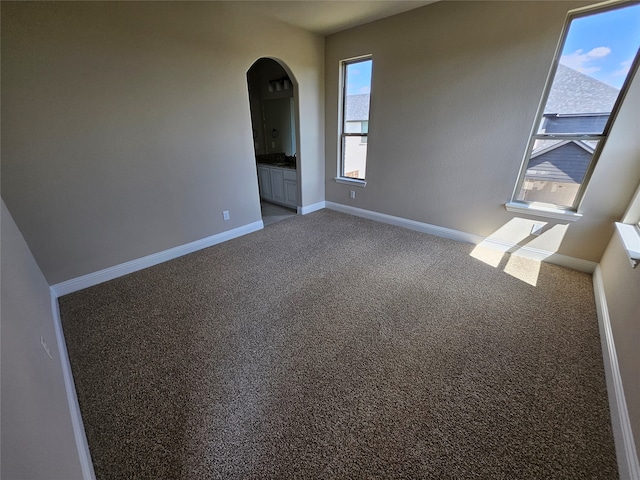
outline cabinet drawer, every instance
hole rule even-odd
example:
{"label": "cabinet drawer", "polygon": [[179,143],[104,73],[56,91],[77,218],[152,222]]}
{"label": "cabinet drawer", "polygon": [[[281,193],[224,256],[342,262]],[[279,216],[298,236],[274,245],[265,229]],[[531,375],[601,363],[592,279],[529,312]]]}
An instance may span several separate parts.
{"label": "cabinet drawer", "polygon": [[296,181],[297,179],[297,171],[295,170],[286,170],[285,168],[284,173],[284,180]]}

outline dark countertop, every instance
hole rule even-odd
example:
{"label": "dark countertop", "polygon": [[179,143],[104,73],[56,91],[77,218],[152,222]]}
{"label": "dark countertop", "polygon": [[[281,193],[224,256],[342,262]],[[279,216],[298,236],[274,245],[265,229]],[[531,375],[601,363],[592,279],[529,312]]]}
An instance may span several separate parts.
{"label": "dark countertop", "polygon": [[293,165],[289,163],[267,163],[261,162],[256,165],[261,165],[271,167],[285,168],[287,169],[296,170],[296,165]]}

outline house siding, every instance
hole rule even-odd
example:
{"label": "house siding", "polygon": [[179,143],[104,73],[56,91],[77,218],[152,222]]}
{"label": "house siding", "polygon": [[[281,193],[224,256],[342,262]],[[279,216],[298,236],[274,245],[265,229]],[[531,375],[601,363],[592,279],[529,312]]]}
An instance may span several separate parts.
{"label": "house siding", "polygon": [[556,117],[552,116],[546,117],[543,129],[545,133],[602,133],[610,115],[601,115],[599,116],[586,116],[564,117]]}
{"label": "house siding", "polygon": [[529,161],[526,178],[532,180],[539,180],[552,182],[569,183],[581,183],[584,177],[592,155],[584,149],[572,142],[566,144],[533,158]]}

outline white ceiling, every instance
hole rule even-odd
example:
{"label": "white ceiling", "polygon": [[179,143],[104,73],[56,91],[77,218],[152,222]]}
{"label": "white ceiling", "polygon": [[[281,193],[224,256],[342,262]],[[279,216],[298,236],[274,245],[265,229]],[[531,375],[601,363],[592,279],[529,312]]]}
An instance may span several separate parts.
{"label": "white ceiling", "polygon": [[238,8],[248,9],[258,14],[323,35],[328,35],[343,30],[420,7],[438,0],[276,0],[264,0],[260,1],[248,0],[241,0],[233,2]]}

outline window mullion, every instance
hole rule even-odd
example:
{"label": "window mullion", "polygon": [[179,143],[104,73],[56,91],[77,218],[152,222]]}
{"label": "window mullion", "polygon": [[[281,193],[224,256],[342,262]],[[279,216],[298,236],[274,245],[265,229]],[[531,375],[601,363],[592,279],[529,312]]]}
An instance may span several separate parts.
{"label": "window mullion", "polygon": [[607,137],[602,134],[546,134],[542,133],[533,135],[533,138],[539,140],[575,140],[598,141],[603,139]]}

